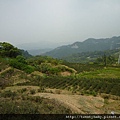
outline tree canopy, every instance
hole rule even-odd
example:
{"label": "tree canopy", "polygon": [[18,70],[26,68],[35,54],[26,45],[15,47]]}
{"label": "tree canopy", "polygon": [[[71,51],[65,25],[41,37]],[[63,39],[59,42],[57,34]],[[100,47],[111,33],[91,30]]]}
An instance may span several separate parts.
{"label": "tree canopy", "polygon": [[5,42],[1,43],[3,42],[0,42],[0,56],[6,57],[10,57],[15,58],[17,56],[22,54],[20,50],[9,43]]}

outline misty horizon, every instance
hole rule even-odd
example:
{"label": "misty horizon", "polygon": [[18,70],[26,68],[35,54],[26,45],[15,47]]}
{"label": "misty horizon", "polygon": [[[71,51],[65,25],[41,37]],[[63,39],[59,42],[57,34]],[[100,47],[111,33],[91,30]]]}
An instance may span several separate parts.
{"label": "misty horizon", "polygon": [[[73,44],[77,42],[83,42],[89,39],[99,39],[97,40],[102,39],[107,39],[108,37],[104,38],[88,38],[84,40],[79,40],[72,42],[64,44],[58,44],[60,43],[56,44],[58,43],[54,44],[51,43],[50,45],[50,43],[42,42],[42,45],[40,42],[36,42],[26,43],[16,44],[16,47],[21,48],[19,49],[30,50],[35,50],[42,49],[40,50],[44,49],[42,50],[47,49],[54,49],[58,47],[69,45]],[[118,36],[113,36],[110,38],[116,37],[120,37]],[[48,45],[49,43],[49,47]]]}
{"label": "misty horizon", "polygon": [[[97,39],[102,38],[110,38],[114,36],[119,36],[120,26],[119,22],[120,20],[120,1],[118,0],[92,0],[92,2],[89,0],[73,0],[75,1],[69,0],[34,0],[25,0],[15,1],[17,0],[7,1],[1,0],[0,3],[0,17],[1,15],[0,24],[0,42],[8,42],[18,47],[22,44],[31,43],[29,44],[34,44],[41,43],[39,48],[54,48],[59,46],[71,44],[77,41],[81,42],[89,38],[93,38]],[[36,46],[35,50],[38,47]]]}
{"label": "misty horizon", "polygon": [[[103,39],[110,39],[116,37],[119,37],[120,35],[118,36],[113,36],[110,38],[109,37],[103,38],[88,38],[84,40],[79,40],[64,44],[60,43],[62,44],[57,43],[53,43],[55,44],[46,41],[40,42],[42,41],[38,42],[32,42],[17,44],[13,44],[15,46],[20,49],[29,50],[29,51],[34,50],[48,50],[48,51],[62,46],[66,46],[71,45],[78,42],[83,42],[90,39],[100,40]],[[8,41],[4,41],[2,42],[6,42]],[[9,42],[11,44],[13,43]]]}

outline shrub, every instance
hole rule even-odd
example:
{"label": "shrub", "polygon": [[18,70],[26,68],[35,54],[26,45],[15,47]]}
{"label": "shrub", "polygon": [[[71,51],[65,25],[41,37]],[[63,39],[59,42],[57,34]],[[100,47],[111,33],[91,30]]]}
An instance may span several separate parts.
{"label": "shrub", "polygon": [[51,74],[58,74],[56,73],[61,72],[59,71],[61,70],[56,67],[52,68],[49,69],[51,70],[49,70]]}
{"label": "shrub", "polygon": [[33,96],[35,97],[30,97],[32,98],[31,101],[36,101],[34,102],[42,103],[42,98],[39,96]]}
{"label": "shrub", "polygon": [[17,59],[13,59],[9,61],[9,65],[13,67],[18,69],[22,69],[22,66],[24,66],[24,64],[20,62],[17,61]]}
{"label": "shrub", "polygon": [[14,72],[14,69],[12,68],[8,68],[10,69],[3,71],[5,72],[1,72],[3,73],[0,75],[5,77],[6,75],[7,78],[11,76],[11,74],[15,73]]}
{"label": "shrub", "polygon": [[38,114],[39,113],[37,105],[36,105],[31,102],[26,100],[24,102],[23,100],[18,102],[17,100],[16,102],[14,101],[0,100],[0,107],[1,105],[0,110],[0,114]]}
{"label": "shrub", "polygon": [[1,77],[0,80],[0,87],[3,89],[11,83],[12,83],[12,81],[4,78],[0,76]]}
{"label": "shrub", "polygon": [[96,97],[97,95],[98,94],[94,91],[92,91],[92,95]]}
{"label": "shrub", "polygon": [[15,98],[13,97],[17,96],[17,93],[10,90],[6,90],[8,91],[3,91],[5,92],[1,93],[1,97],[6,97],[4,98],[9,97]]}
{"label": "shrub", "polygon": [[110,95],[105,94],[101,94],[101,97],[105,99],[109,99]]}
{"label": "shrub", "polygon": [[40,87],[38,90],[38,92],[44,92],[45,91],[44,87]]}
{"label": "shrub", "polygon": [[19,90],[16,90],[20,93],[23,93],[27,91],[27,88],[23,88]]}
{"label": "shrub", "polygon": [[60,94],[62,92],[59,90],[55,90],[56,95],[57,94]]}
{"label": "shrub", "polygon": [[11,59],[9,63],[10,65],[11,66],[15,68],[25,71],[27,73],[32,73],[34,71],[34,67],[31,66],[19,61],[16,59],[12,59],[12,61]]}
{"label": "shrub", "polygon": [[44,73],[48,72],[51,68],[53,66],[49,63],[42,63],[40,66],[41,71]]}
{"label": "shrub", "polygon": [[30,89],[30,94],[35,94],[36,91],[33,89],[31,91]]}
{"label": "shrub", "polygon": [[27,63],[24,57],[20,55],[19,54],[16,58],[17,61],[24,64],[28,64]]}
{"label": "shrub", "polygon": [[34,67],[33,67],[29,65],[25,65],[23,68],[23,70],[27,73],[32,73],[34,71]]}
{"label": "shrub", "polygon": [[84,95],[85,94],[84,91],[80,91],[82,92],[79,94]]}

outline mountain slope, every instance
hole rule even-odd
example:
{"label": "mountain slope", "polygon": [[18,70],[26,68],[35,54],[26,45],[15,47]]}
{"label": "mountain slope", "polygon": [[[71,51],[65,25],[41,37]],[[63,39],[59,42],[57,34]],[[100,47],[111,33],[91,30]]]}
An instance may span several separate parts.
{"label": "mountain slope", "polygon": [[[62,59],[67,61],[71,63],[71,62],[74,63],[82,63],[93,62],[94,61],[95,62],[97,58],[101,58],[105,55],[107,56],[105,57],[111,58],[115,60],[113,60],[115,64],[118,60],[118,57],[120,53],[120,50],[119,49],[115,49],[113,50],[109,50],[101,51],[87,52],[78,53],[70,55],[71,56],[62,57]],[[110,61],[107,59],[107,63],[108,62],[113,61],[110,59]]]}
{"label": "mountain slope", "polygon": [[50,57],[60,58],[76,53],[86,52],[91,51],[91,52],[94,51],[101,51],[108,50],[119,49],[120,47],[120,35],[119,37],[115,37],[102,39],[98,39],[90,38],[82,42],[76,42],[70,45],[69,45],[58,47],[55,49],[51,51],[44,54],[42,55],[52,56]]}
{"label": "mountain slope", "polygon": [[48,48],[44,49],[36,49],[28,50],[29,53],[34,56],[43,54],[47,52],[53,50],[50,48],[46,49]]}

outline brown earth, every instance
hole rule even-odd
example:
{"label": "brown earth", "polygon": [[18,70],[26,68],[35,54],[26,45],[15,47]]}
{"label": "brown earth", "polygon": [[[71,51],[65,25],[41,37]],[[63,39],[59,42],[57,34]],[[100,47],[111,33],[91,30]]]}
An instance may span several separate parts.
{"label": "brown earth", "polygon": [[34,95],[36,96],[40,96],[45,98],[54,99],[58,101],[62,104],[63,104],[68,107],[74,112],[72,113],[86,114],[84,113],[89,114],[94,114],[92,113],[97,114],[103,113],[105,112],[101,111],[102,106],[103,108],[104,103],[104,99],[99,97],[88,96],[76,95],[61,94],[47,93],[38,93]]}
{"label": "brown earth", "polygon": [[46,90],[42,93],[43,92],[38,92],[39,87],[37,86],[13,86],[11,87],[7,87],[3,90],[1,91],[9,90],[16,91],[23,88],[27,88],[27,90],[28,94],[30,90],[33,89],[36,91],[36,94],[32,95],[33,96],[38,96],[50,99],[53,99],[59,102],[65,106],[67,108],[72,109],[70,110],[74,113],[83,114],[102,114],[106,113],[107,114],[111,114],[111,111],[113,111],[117,114],[120,114],[120,100],[106,99],[106,100],[101,97],[102,96],[93,97],[95,96],[80,95],[74,94],[70,91],[65,90],[53,89],[44,89]]}

